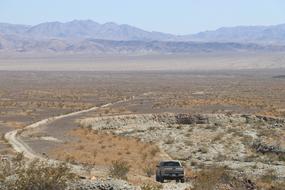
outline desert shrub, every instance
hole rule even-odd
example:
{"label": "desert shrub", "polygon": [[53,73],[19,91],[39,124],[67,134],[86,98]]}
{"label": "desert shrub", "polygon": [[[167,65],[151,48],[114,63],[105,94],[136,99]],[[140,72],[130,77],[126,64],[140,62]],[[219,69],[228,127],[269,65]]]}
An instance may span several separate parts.
{"label": "desert shrub", "polygon": [[196,177],[196,174],[194,173],[190,167],[184,166],[185,170],[185,177],[184,175],[185,182],[192,182],[192,179],[193,181]]}
{"label": "desert shrub", "polygon": [[224,155],[220,153],[218,153],[218,154],[215,158],[216,161],[221,162],[225,161],[227,159],[226,155]]}
{"label": "desert shrub", "polygon": [[5,140],[5,134],[4,133],[0,133],[0,140],[6,141]]}
{"label": "desert shrub", "polygon": [[197,161],[193,160],[190,162],[191,166],[197,166],[198,165]]}
{"label": "desert shrub", "polygon": [[281,161],[285,162],[285,154],[284,153],[279,155],[278,156],[278,160]]}
{"label": "desert shrub", "polygon": [[191,140],[187,140],[183,143],[187,146],[193,146],[193,142]]}
{"label": "desert shrub", "polygon": [[268,170],[267,170],[261,178],[256,181],[258,181],[257,184],[258,189],[273,190],[283,190],[285,186],[285,182],[283,181],[278,180],[278,177],[275,171],[276,170],[270,169]]}
{"label": "desert shrub", "polygon": [[175,140],[172,138],[168,138],[165,142],[165,144],[173,144]]}
{"label": "desert shrub", "polygon": [[221,169],[217,170],[212,170],[214,171],[206,170],[202,170],[202,171],[198,173],[197,178],[194,183],[194,190],[211,190],[215,188],[218,183],[219,179],[221,176],[223,172],[223,170],[219,170]]}
{"label": "desert shrub", "polygon": [[261,180],[264,182],[271,183],[271,182],[276,180],[277,178],[277,176],[275,170],[271,169],[270,169],[268,170],[267,170],[263,176],[262,175]]}
{"label": "desert shrub", "polygon": [[208,148],[206,147],[202,147],[198,149],[198,151],[204,154],[206,154],[208,152]]}
{"label": "desert shrub", "polygon": [[269,190],[284,190],[285,184],[285,182],[274,182],[270,184],[270,188],[267,189]]}
{"label": "desert shrub", "polygon": [[154,175],[154,168],[152,166],[148,165],[149,166],[146,166],[143,170],[147,177],[152,177],[150,176]]}
{"label": "desert shrub", "polygon": [[222,133],[217,134],[214,138],[213,138],[211,142],[213,143],[219,141],[223,138],[224,134]]}
{"label": "desert shrub", "polygon": [[141,186],[141,190],[158,190],[162,189],[162,185],[160,184],[144,184]]}
{"label": "desert shrub", "polygon": [[227,177],[228,176],[224,168],[222,167],[217,167],[213,168],[209,168],[201,171],[197,174],[197,177],[195,181],[194,182],[194,186],[193,190],[212,190],[216,188],[220,181]]}
{"label": "desert shrub", "polygon": [[72,182],[75,178],[75,175],[71,173],[70,168],[66,165],[62,163],[53,163],[53,164],[38,160],[34,160],[29,162],[24,161],[23,156],[19,153],[13,161],[7,160],[1,160],[0,165],[0,188],[3,190],[8,190],[12,189],[17,190],[44,190],[48,189],[59,190],[66,189],[68,182]]}
{"label": "desert shrub", "polygon": [[88,124],[86,128],[88,130],[86,131],[90,133],[91,132],[92,132],[93,129],[91,128],[93,127],[92,124]]}
{"label": "desert shrub", "polygon": [[150,152],[151,156],[154,156],[161,150],[157,147],[153,147],[155,148],[152,148]]}
{"label": "desert shrub", "polygon": [[213,167],[202,170],[195,175],[196,178],[194,182],[194,188],[191,190],[207,190],[224,189],[223,187],[229,186],[236,190],[253,189],[255,189],[255,184],[250,180],[236,177],[227,171],[225,167]]}
{"label": "desert shrub", "polygon": [[115,177],[113,178],[123,179],[127,179],[127,175],[129,171],[130,167],[127,162],[123,161],[114,161],[113,163],[112,161],[112,166],[110,167],[109,172],[110,176]]}

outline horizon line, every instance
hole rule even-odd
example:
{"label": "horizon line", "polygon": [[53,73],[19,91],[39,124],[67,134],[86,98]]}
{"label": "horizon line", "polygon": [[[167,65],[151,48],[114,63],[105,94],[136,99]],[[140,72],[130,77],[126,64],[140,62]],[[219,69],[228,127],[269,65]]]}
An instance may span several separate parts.
{"label": "horizon line", "polygon": [[64,21],[46,21],[35,24],[14,23],[2,21],[0,21],[0,25],[1,24],[22,25],[23,26],[33,27],[41,24],[48,23],[56,23],[65,24],[77,21],[90,21],[101,25],[110,24],[115,24],[119,26],[124,26],[124,25],[132,27],[149,32],[156,32],[173,35],[180,36],[198,34],[204,32],[214,31],[225,28],[245,27],[267,27],[274,26],[285,25],[285,20],[284,23],[272,24],[265,25],[267,24],[261,25],[231,25],[218,27],[214,29],[208,29],[193,33],[180,34],[167,32],[153,30],[149,30],[133,25],[125,23],[120,23],[112,21],[103,22],[99,22],[92,19],[72,19],[74,20]]}

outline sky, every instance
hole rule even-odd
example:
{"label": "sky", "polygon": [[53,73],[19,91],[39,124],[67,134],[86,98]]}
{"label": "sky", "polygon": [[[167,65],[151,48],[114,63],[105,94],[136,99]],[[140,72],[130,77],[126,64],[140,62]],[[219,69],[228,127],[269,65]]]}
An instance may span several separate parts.
{"label": "sky", "polygon": [[83,20],[90,19],[100,23],[113,22],[120,24],[128,24],[150,31],[157,31],[176,34],[191,34],[207,30],[212,30],[223,27],[242,25],[272,25],[285,23],[285,0],[0,0],[0,22],[19,24],[35,25],[43,22],[54,21],[66,22],[74,20]]}

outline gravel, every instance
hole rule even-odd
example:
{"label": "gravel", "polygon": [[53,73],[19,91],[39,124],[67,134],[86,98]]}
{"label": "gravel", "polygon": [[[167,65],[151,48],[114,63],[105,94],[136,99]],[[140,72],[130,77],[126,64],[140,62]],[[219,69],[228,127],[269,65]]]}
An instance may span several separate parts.
{"label": "gravel", "polygon": [[125,181],[121,180],[111,179],[107,179],[109,180],[82,180],[78,182],[71,184],[69,188],[66,190],[138,190],[138,188],[132,186]]}

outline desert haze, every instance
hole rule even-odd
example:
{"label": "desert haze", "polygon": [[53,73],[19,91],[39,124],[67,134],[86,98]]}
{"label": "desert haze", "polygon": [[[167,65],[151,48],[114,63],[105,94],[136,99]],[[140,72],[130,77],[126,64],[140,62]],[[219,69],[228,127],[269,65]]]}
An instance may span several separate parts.
{"label": "desert haze", "polygon": [[[0,23],[0,189],[41,190],[201,190],[284,190],[285,164],[285,25],[224,27],[216,30],[186,35],[176,35],[167,33],[148,31],[129,25],[120,25],[112,22],[100,24],[91,20],[75,20],[70,22],[47,22],[35,25]],[[163,163],[177,164],[171,166]]]}
{"label": "desert haze", "polygon": [[76,55],[72,54],[70,55],[60,54],[56,55],[48,54],[30,54],[24,56],[20,54],[6,55],[0,59],[0,70],[7,71],[186,71],[229,70],[244,70],[249,69],[253,70],[260,69],[285,69],[285,54],[281,52],[270,53],[216,53],[212,54],[198,53],[190,55],[188,54],[181,55],[177,54],[163,55],[158,54],[156,55],[111,55],[95,56],[91,54]]}
{"label": "desert haze", "polygon": [[213,31],[204,32],[192,35],[179,36],[157,32],[150,32],[128,25],[120,25],[113,23],[99,24],[90,20],[79,21],[79,20],[65,23],[55,22],[44,23],[33,26],[6,24],[0,24],[0,54],[13,53],[72,53],[113,54],[151,54],[156,53],[171,54],[175,53],[181,54],[207,52],[283,52],[285,49],[285,43],[283,39],[285,29],[284,25],[261,27],[246,27],[224,28]]}

